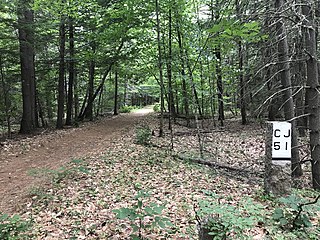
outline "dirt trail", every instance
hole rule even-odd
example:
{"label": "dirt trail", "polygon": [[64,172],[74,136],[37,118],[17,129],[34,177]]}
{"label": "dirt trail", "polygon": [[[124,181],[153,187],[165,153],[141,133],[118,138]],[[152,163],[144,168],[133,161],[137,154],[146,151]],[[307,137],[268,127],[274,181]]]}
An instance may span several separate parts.
{"label": "dirt trail", "polygon": [[105,118],[95,123],[87,124],[82,127],[64,130],[34,137],[28,141],[24,142],[15,142],[19,147],[7,151],[1,147],[0,152],[0,212],[13,213],[18,211],[24,201],[25,197],[32,186],[39,184],[39,178],[32,177],[28,172],[33,169],[55,169],[60,167],[71,161],[72,159],[81,158],[92,155],[98,155],[106,151],[113,140],[117,139],[123,131],[133,128],[135,124],[139,123],[148,113],[152,112],[152,108],[148,107],[129,114],[125,114],[110,118]]}

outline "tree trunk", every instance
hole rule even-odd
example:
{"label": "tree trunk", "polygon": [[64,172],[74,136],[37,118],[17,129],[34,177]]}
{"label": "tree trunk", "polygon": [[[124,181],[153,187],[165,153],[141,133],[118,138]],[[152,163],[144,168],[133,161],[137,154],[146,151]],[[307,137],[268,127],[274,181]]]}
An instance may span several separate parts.
{"label": "tree trunk", "polygon": [[[93,99],[94,91],[94,85],[95,67],[95,61],[93,58],[90,62],[89,67],[89,75],[88,92],[88,103],[86,109],[85,115],[84,116],[85,118],[91,120],[89,121],[93,121],[93,107],[94,97]],[[95,52],[95,48],[93,46],[92,51],[93,49],[93,53]]]}
{"label": "tree trunk", "polygon": [[4,68],[3,67],[2,57],[0,55],[0,72],[2,87],[2,92],[4,100],[4,105],[6,122],[7,126],[7,135],[10,139],[11,135],[11,124],[10,117],[11,119],[10,112],[10,102],[8,94],[9,93],[8,88],[8,86],[5,80]]}
{"label": "tree trunk", "polygon": [[18,28],[20,51],[21,77],[22,87],[23,112],[20,127],[20,133],[29,133],[33,132],[36,127],[35,111],[36,107],[35,106],[36,102],[35,95],[35,80],[34,57],[34,29],[33,31],[34,16],[32,11],[29,6],[30,2],[21,0],[18,4]]}
{"label": "tree trunk", "polygon": [[65,20],[63,15],[60,23],[59,36],[60,41],[59,48],[59,72],[58,93],[58,108],[57,117],[56,128],[60,129],[63,128],[64,107],[65,99],[65,83],[64,79],[65,75],[65,43],[66,41],[65,36],[66,38]]}
{"label": "tree trunk", "polygon": [[222,77],[221,60],[222,62],[221,55],[221,51],[220,47],[217,47],[215,50],[215,54],[217,62],[216,65],[216,73],[217,81],[218,99],[218,120],[220,121],[220,125],[223,126],[225,117],[224,114],[224,110],[223,91],[223,86]]}
{"label": "tree trunk", "polygon": [[181,34],[179,27],[177,29],[178,41],[180,54],[181,64],[181,68],[182,86],[182,93],[183,97],[184,109],[186,117],[187,123],[187,127],[191,126],[190,125],[190,119],[189,104],[187,87],[186,80],[185,66],[185,62],[184,59],[185,59],[183,51],[182,37]]}
{"label": "tree trunk", "polygon": [[163,136],[163,132],[164,112],[164,88],[163,75],[162,62],[161,45],[160,26],[160,20],[159,15],[160,9],[159,2],[158,0],[154,0],[156,1],[156,13],[157,31],[157,35],[158,55],[158,67],[159,71],[160,91],[160,97],[161,113],[160,120],[159,133],[159,137],[161,137]]}
{"label": "tree trunk", "polygon": [[70,54],[69,69],[69,73],[68,92],[67,111],[66,121],[66,125],[70,125],[72,124],[73,106],[73,96],[75,69],[75,59],[74,52],[75,54],[74,47],[74,31],[73,20],[71,17],[69,20],[69,50]]}
{"label": "tree trunk", "polygon": [[118,70],[116,66],[115,71],[114,87],[114,115],[118,115],[119,114],[118,99],[119,98],[118,93]]}
{"label": "tree trunk", "polygon": [[[285,90],[283,95],[284,109],[285,120],[291,121],[292,125],[292,151],[291,149],[292,155],[291,163],[292,169],[292,177],[298,177],[302,175],[302,169],[300,163],[297,134],[296,125],[296,121],[291,119],[295,118],[294,105],[292,91],[291,75],[290,70],[289,58],[288,54],[289,54],[287,38],[286,31],[284,26],[283,19],[280,19],[277,24],[278,48],[278,59],[280,63],[279,67],[281,71],[280,73],[281,85]],[[276,8],[281,12],[284,5],[283,0],[276,0]]]}
{"label": "tree trunk", "polygon": [[244,72],[243,64],[244,66],[243,55],[243,48],[241,40],[238,42],[239,60],[239,69],[240,73],[239,78],[240,96],[240,109],[241,113],[242,125],[246,125],[247,123],[247,117],[246,106],[245,89],[246,83],[245,85],[244,76]]}
{"label": "tree trunk", "polygon": [[306,51],[308,55],[307,64],[307,97],[309,117],[310,142],[310,146],[312,165],[312,183],[314,189],[320,189],[320,110],[319,87],[318,62],[317,58],[316,37],[316,28],[312,11],[312,1],[305,0],[302,9],[302,13],[305,17],[303,21],[303,25],[304,27],[303,32],[305,41]]}
{"label": "tree trunk", "polygon": [[[87,114],[88,111],[90,111],[91,106],[96,98],[102,90],[105,83],[107,77],[112,68],[116,61],[116,59],[118,56],[124,44],[124,38],[123,40],[122,38],[121,43],[116,52],[114,56],[114,58],[115,60],[111,62],[107,69],[102,77],[101,81],[98,87],[94,93],[92,97],[92,99],[88,99],[87,102],[89,103],[86,106],[84,101],[83,107],[82,107],[78,117],[79,120],[83,120]],[[90,104],[89,102],[90,100],[91,102]]]}
{"label": "tree trunk", "polygon": [[79,100],[78,85],[77,72],[74,72],[74,107],[73,105],[74,109],[74,117],[75,121],[78,121],[79,111],[80,103],[79,105]]}
{"label": "tree trunk", "polygon": [[174,120],[176,115],[175,111],[174,98],[173,92],[172,75],[172,11],[170,8],[169,13],[169,34],[168,39],[169,37],[168,55],[167,66],[168,86],[168,107],[170,116],[169,123],[169,129],[172,129],[171,122],[172,117]]}

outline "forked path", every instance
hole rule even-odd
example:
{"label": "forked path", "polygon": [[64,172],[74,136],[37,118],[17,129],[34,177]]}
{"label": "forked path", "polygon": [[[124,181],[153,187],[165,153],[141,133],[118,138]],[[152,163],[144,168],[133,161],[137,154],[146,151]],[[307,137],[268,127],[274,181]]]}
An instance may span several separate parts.
{"label": "forked path", "polygon": [[123,131],[131,129],[137,124],[144,119],[147,114],[153,111],[151,108],[144,108],[133,113],[125,114],[110,118],[106,118],[94,123],[86,124],[79,128],[69,129],[47,134],[36,136],[23,141],[13,142],[14,148],[7,150],[2,147],[0,149],[0,212],[11,213],[17,212],[21,206],[31,187],[41,185],[40,179],[30,176],[30,170],[35,169],[56,169],[70,162],[72,159],[81,158],[88,156],[101,154],[107,150],[113,140],[117,139]]}

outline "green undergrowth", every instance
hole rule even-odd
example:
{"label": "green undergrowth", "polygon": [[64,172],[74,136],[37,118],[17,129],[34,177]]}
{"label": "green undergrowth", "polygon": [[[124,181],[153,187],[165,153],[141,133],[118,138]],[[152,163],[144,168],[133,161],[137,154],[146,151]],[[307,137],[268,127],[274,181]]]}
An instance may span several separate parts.
{"label": "green undergrowth", "polygon": [[82,174],[89,174],[90,172],[86,165],[87,165],[84,160],[80,159],[74,159],[66,166],[62,166],[57,169],[30,169],[28,173],[30,176],[37,177],[45,177],[50,180],[53,184],[55,184],[59,185],[63,180],[70,179],[74,179],[78,177]]}
{"label": "green undergrowth", "polygon": [[31,239],[32,235],[30,234],[30,230],[32,226],[32,221],[30,220],[24,220],[18,215],[9,216],[8,214],[2,214],[0,211],[0,239],[3,240],[16,240]]}
{"label": "green undergrowth", "polygon": [[139,109],[139,107],[135,106],[131,106],[125,105],[127,106],[121,106],[119,110],[120,113],[129,113],[137,109]]}
{"label": "green undergrowth", "polygon": [[[239,201],[222,194],[218,195],[210,191],[205,191],[207,197],[198,202],[196,216],[198,220],[198,224],[203,226],[208,232],[212,239],[253,239],[249,232],[254,230],[260,232],[260,237],[264,239],[319,239],[320,235],[320,226],[319,221],[320,207],[320,203],[312,201],[317,198],[313,195],[318,194],[314,191],[307,191],[295,190],[293,194],[289,196],[280,198],[265,198],[265,201],[260,202],[256,200],[257,194],[252,197],[244,196]],[[312,203],[312,204],[301,207],[305,203]]]}

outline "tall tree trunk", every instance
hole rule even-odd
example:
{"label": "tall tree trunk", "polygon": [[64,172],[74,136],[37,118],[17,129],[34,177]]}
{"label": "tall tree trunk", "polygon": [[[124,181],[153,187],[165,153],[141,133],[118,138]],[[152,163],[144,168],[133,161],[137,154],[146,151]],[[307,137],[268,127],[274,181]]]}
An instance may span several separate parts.
{"label": "tall tree trunk", "polygon": [[187,86],[186,82],[185,63],[185,57],[183,51],[182,35],[178,25],[177,30],[178,40],[180,56],[181,66],[182,87],[182,91],[184,107],[185,115],[186,115],[187,127],[191,126],[190,125],[190,119],[189,104]]}
{"label": "tall tree trunk", "polygon": [[20,51],[21,77],[22,87],[23,112],[20,127],[20,133],[29,133],[33,132],[36,127],[35,108],[36,103],[35,92],[35,79],[34,56],[34,29],[32,25],[34,24],[34,16],[30,6],[31,1],[26,1],[20,0],[18,3],[18,28]]}
{"label": "tall tree trunk", "polygon": [[[89,121],[93,121],[93,109],[94,97],[93,99],[94,93],[94,86],[95,68],[95,61],[93,58],[91,61],[90,59],[89,70],[89,74],[88,93],[88,103],[86,109],[85,115],[84,116],[85,118],[91,120]],[[93,45],[92,49],[93,53],[95,52],[95,48]]]}
{"label": "tall tree trunk", "polygon": [[238,47],[239,63],[239,72],[240,70],[239,78],[240,96],[240,109],[241,113],[242,125],[246,125],[247,123],[247,117],[246,106],[245,89],[244,72],[243,64],[244,66],[243,55],[243,47],[241,39],[238,43]]}
{"label": "tall tree trunk", "polygon": [[167,70],[168,82],[168,92],[169,90],[168,97],[168,107],[170,116],[169,125],[169,129],[172,129],[171,122],[171,118],[175,119],[176,115],[175,111],[174,96],[173,92],[172,75],[172,11],[170,8],[169,13],[169,32],[168,39],[169,37],[168,50]]}
{"label": "tall tree trunk", "polygon": [[63,128],[64,107],[65,101],[65,55],[66,29],[64,16],[62,16],[60,24],[59,33],[59,37],[60,41],[59,46],[59,72],[58,93],[58,108],[57,117],[56,128],[60,129]]}
{"label": "tall tree trunk", "polygon": [[74,109],[74,120],[77,121],[78,121],[79,111],[80,104],[79,101],[78,84],[77,73],[75,70],[74,75],[74,107],[73,105]]}
{"label": "tall tree trunk", "polygon": [[116,66],[115,68],[115,72],[114,87],[114,115],[118,115],[119,114],[118,99],[119,99],[118,92],[118,70]]}
{"label": "tall tree trunk", "polygon": [[[289,52],[286,32],[284,24],[283,19],[280,19],[277,24],[278,48],[278,53],[279,67],[281,71],[280,74],[281,84],[284,90],[285,89],[283,96],[285,120],[291,120],[292,124],[292,150],[291,148],[292,156],[291,160],[292,164],[292,177],[298,177],[302,175],[302,169],[300,163],[298,144],[296,125],[296,121],[291,119],[295,118],[294,103],[292,93],[291,73],[290,72],[289,55],[288,57]],[[283,0],[276,0],[276,8],[281,12],[284,5]]]}
{"label": "tall tree trunk", "polygon": [[217,62],[216,65],[216,73],[217,81],[218,99],[218,120],[220,121],[220,125],[223,126],[225,117],[224,114],[224,110],[223,91],[223,87],[222,74],[221,63],[222,65],[221,51],[220,47],[217,47],[215,50],[215,54]]}
{"label": "tall tree trunk", "polygon": [[[245,48],[244,48],[242,39],[239,39],[238,44],[238,50],[239,66],[238,64],[239,72],[239,78],[240,98],[240,108],[242,123],[242,125],[246,125],[247,123],[246,101],[245,94],[245,87],[246,87],[244,75],[244,52]],[[243,11],[241,6],[241,2],[238,0],[236,0],[236,10],[237,18],[240,22],[242,18],[242,13]]]}
{"label": "tall tree trunk", "polygon": [[[79,120],[83,120],[88,113],[89,110],[90,112],[91,104],[93,107],[93,103],[96,98],[102,90],[108,75],[110,72],[113,66],[116,62],[116,60],[124,44],[124,39],[122,39],[120,44],[116,52],[115,53],[114,58],[115,60],[111,62],[107,69],[102,77],[101,81],[99,85],[92,96],[92,99],[85,100],[87,101],[87,105],[86,106],[86,102],[84,102],[80,111],[78,118]],[[91,103],[88,102],[91,101]]]}
{"label": "tall tree trunk", "polygon": [[306,132],[308,119],[305,115],[305,117],[300,117],[298,116],[302,116],[306,114],[305,99],[305,93],[306,65],[305,61],[300,60],[304,58],[303,50],[304,46],[304,42],[300,35],[297,35],[296,38],[296,57],[298,60],[296,64],[295,62],[295,73],[294,77],[295,81],[295,86],[300,88],[299,89],[295,99],[296,103],[296,115],[300,118],[297,119],[297,126],[299,134],[302,138],[306,136]]}
{"label": "tall tree trunk", "polygon": [[102,103],[103,99],[104,87],[102,87],[102,88],[99,95],[97,107],[96,112],[96,117],[98,117],[100,113],[101,115],[102,113]]}
{"label": "tall tree trunk", "polygon": [[74,86],[75,66],[75,61],[74,39],[74,32],[73,19],[71,18],[69,18],[69,49],[70,55],[69,68],[69,72],[68,91],[67,112],[66,121],[66,125],[70,125],[72,124],[73,106],[73,102],[74,98],[73,94]]}
{"label": "tall tree trunk", "polygon": [[129,82],[128,79],[127,75],[125,75],[124,87],[123,94],[123,103],[124,107],[126,105],[127,97],[127,91]]}
{"label": "tall tree trunk", "polygon": [[169,125],[169,129],[172,129],[171,123],[172,117],[174,120],[176,116],[174,102],[173,90],[172,79],[172,11],[170,8],[169,13],[169,34],[168,39],[169,37],[168,56],[167,67],[168,83],[168,87],[169,95],[168,99],[169,99],[168,107],[170,116]]}
{"label": "tall tree trunk", "polygon": [[159,137],[162,137],[163,135],[164,114],[164,83],[163,78],[162,59],[162,55],[161,51],[162,51],[161,47],[160,24],[160,17],[159,19],[160,10],[159,1],[157,0],[155,0],[156,6],[156,19],[157,25],[156,23],[157,29],[157,35],[158,55],[158,67],[159,71],[160,91],[160,103],[161,113],[160,120],[159,133]]}
{"label": "tall tree trunk", "polygon": [[8,86],[5,80],[5,75],[3,65],[2,58],[0,55],[0,72],[2,88],[2,92],[4,100],[4,105],[6,122],[7,126],[7,135],[10,139],[11,135],[11,123],[10,118],[11,120],[10,111],[10,102],[8,94],[9,93],[8,88]]}
{"label": "tall tree trunk", "polygon": [[307,98],[309,117],[310,141],[310,146],[312,165],[312,183],[314,189],[320,189],[320,114],[319,83],[318,62],[317,58],[316,37],[316,27],[314,21],[314,17],[312,11],[312,1],[308,0],[303,1],[304,5],[302,7],[302,13],[305,17],[303,21],[303,25],[304,27],[303,32],[304,36],[307,55],[308,59],[307,60]]}

